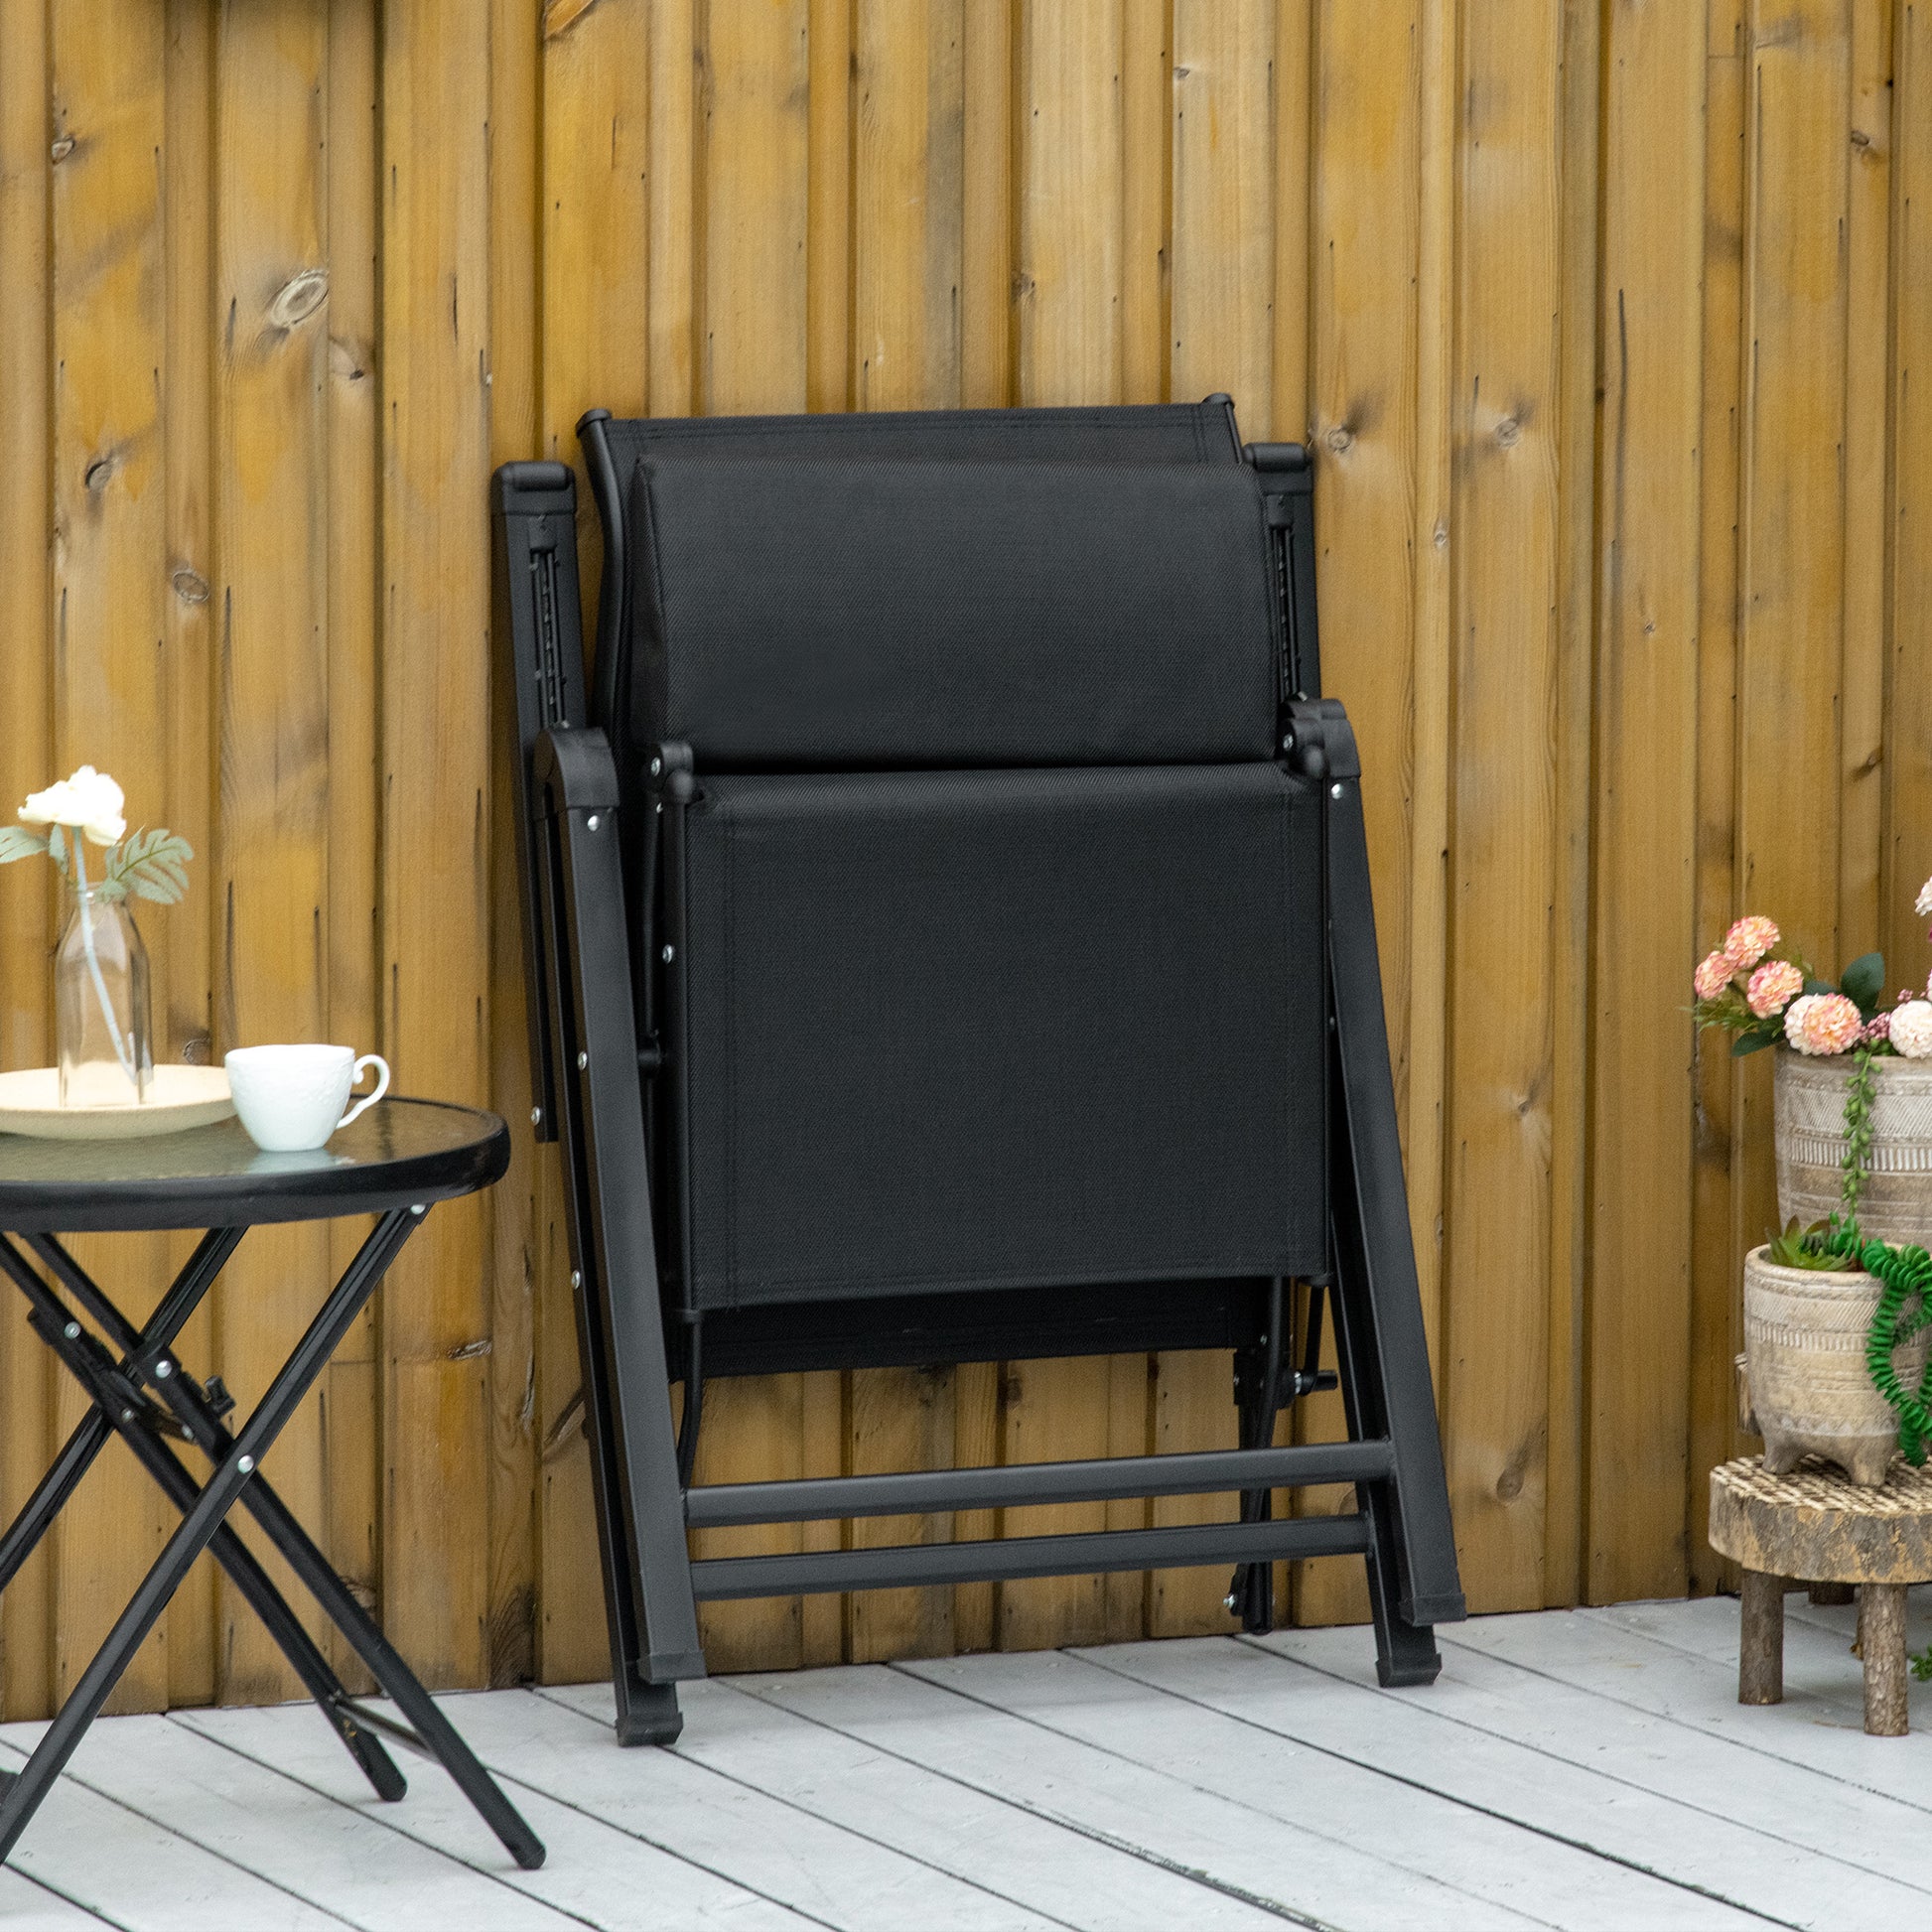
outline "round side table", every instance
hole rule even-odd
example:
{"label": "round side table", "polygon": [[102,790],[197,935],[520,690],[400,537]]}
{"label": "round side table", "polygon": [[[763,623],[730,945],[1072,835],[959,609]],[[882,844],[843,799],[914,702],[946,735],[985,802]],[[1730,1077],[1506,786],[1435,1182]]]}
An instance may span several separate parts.
{"label": "round side table", "polygon": [[1742,1566],[1738,1702],[1761,1705],[1782,1701],[1783,1596],[1786,1581],[1859,1586],[1859,1648],[1863,1659],[1865,1732],[1883,1736],[1904,1735],[1908,1729],[1904,1595],[1909,1585],[1932,1581],[1932,1467],[1916,1469],[1896,1458],[1882,1487],[1860,1486],[1817,1457],[1810,1456],[1784,1476],[1769,1474],[1758,1457],[1737,1458],[1711,1471],[1709,1538],[1713,1548]]}
{"label": "round side table", "polygon": [[[434,1202],[488,1187],[508,1166],[508,1131],[494,1114],[424,1100],[392,1098],[375,1105],[314,1153],[262,1154],[234,1119],[163,1137],[81,1143],[0,1135],[0,1267],[30,1303],[29,1324],[86,1391],[92,1405],[0,1542],[0,1590],[39,1544],[107,1441],[118,1434],[184,1518],[20,1773],[0,1775],[0,1860],[4,1860],[200,1554],[210,1551],[263,1621],[377,1795],[396,1800],[407,1788],[381,1741],[387,1735],[445,1767],[520,1865],[540,1865],[545,1850],[261,1473],[258,1464]],[[199,1382],[172,1345],[251,1225],[371,1214],[376,1224],[250,1416],[230,1429],[233,1400],[215,1377]],[[205,1228],[206,1234],[143,1325],[132,1321],[60,1242],[60,1233]],[[403,1714],[401,1722],[352,1698],[275,1584],[225,1519],[242,1505]],[[185,1442],[207,1458],[210,1471],[199,1481],[177,1450]]]}

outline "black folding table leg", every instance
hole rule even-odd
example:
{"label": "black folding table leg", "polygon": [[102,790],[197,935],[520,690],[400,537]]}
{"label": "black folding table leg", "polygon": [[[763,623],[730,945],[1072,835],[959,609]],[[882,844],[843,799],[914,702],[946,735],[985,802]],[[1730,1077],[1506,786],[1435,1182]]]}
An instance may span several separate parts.
{"label": "black folding table leg", "polygon": [[[205,1487],[22,1771],[7,1785],[0,1801],[0,1860],[4,1860],[142,1642],[202,1552],[209,1546],[235,1501],[247,1490],[260,1460],[333,1354],[412,1229],[421,1210],[395,1210],[382,1217]],[[525,1866],[541,1862],[542,1848],[491,1784],[488,1791],[513,1828],[509,1834],[488,1809],[483,1813]]]}
{"label": "black folding table leg", "polygon": [[[259,1479],[240,1492],[243,1506],[359,1655],[381,1688],[401,1709],[425,1750],[445,1768],[523,1867],[534,1868],[543,1862],[544,1849],[465,1742],[270,1485]],[[194,1382],[175,1371],[154,1382],[166,1402],[209,1458],[224,1465],[237,1444]],[[368,1734],[355,1718],[353,1703],[339,1684],[334,1687],[332,1721],[363,1737]]]}
{"label": "black folding table leg", "polygon": [[0,1542],[0,1590],[4,1590],[46,1534],[112,1433],[105,1419],[98,1410],[90,1412],[76,1428]]}
{"label": "black folding table leg", "polygon": [[[406,1781],[380,1741],[346,1712],[347,1691],[265,1570],[225,1521],[209,1540],[209,1552],[232,1579],[379,1797],[392,1802],[406,1796]],[[201,1488],[173,1452],[137,1420],[119,1428],[118,1433],[164,1492],[185,1515],[193,1511]],[[68,1352],[81,1345],[66,1341],[62,1353],[69,1366],[99,1401],[104,1393]]]}
{"label": "black folding table leg", "polygon": [[[82,1419],[0,1542],[0,1591],[4,1589],[43,1538],[109,1438],[112,1428],[98,1407]],[[91,1296],[83,1305],[93,1311],[97,1305],[112,1317],[105,1324],[130,1357],[139,1343],[165,1347],[192,1314],[239,1241],[243,1229],[210,1229],[182,1269],[143,1331],[136,1332],[88,1281]],[[29,1243],[63,1281],[84,1275],[52,1237],[37,1237]],[[19,1269],[7,1269],[21,1282]]]}

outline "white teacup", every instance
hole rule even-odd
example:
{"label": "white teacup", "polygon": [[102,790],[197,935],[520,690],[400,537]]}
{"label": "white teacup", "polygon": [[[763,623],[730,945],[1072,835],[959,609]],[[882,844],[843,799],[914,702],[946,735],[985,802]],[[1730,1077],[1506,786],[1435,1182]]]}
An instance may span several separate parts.
{"label": "white teacup", "polygon": [[[356,1055],[351,1047],[325,1044],[272,1044],[233,1049],[223,1056],[236,1112],[250,1137],[265,1152],[315,1151],[387,1092],[390,1070],[379,1054]],[[377,1069],[375,1090],[345,1112],[351,1090],[365,1069]]]}

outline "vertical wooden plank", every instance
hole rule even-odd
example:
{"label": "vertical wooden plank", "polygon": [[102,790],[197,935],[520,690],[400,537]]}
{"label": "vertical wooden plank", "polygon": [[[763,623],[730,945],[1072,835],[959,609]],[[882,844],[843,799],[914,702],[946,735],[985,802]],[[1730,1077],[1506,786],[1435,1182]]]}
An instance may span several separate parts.
{"label": "vertical wooden plank", "polygon": [[1120,307],[1123,178],[1120,69],[1122,42],[1121,0],[1096,0],[1071,9],[1030,0],[1022,9],[1016,46],[1018,223],[1015,293],[1018,312],[1019,400],[1025,405],[1110,402],[1121,395],[1124,351]]}
{"label": "vertical wooden plank", "polygon": [[649,410],[654,415],[680,415],[694,411],[698,317],[696,279],[703,224],[699,220],[702,180],[699,151],[700,57],[696,21],[699,0],[658,0],[649,9],[648,259],[650,270],[646,304]]}
{"label": "vertical wooden plank", "polygon": [[1932,870],[1932,690],[1921,614],[1932,609],[1932,7],[1914,0],[1898,12],[1894,53],[1892,285],[1894,344],[1890,398],[1892,438],[1889,675],[1886,696],[1885,932],[1897,987],[1915,983],[1927,962],[1922,946],[1927,923],[1912,914],[1912,897]]}
{"label": "vertical wooden plank", "polygon": [[[567,1266],[543,1241],[559,1179],[555,1149],[534,1139],[523,977],[522,908],[517,875],[508,681],[493,670],[502,639],[492,635],[490,849],[490,1093],[512,1132],[511,1168],[489,1197],[491,1278],[489,1552],[486,1678],[493,1686],[526,1682],[536,1675],[541,1495],[536,1338],[539,1301],[567,1293]],[[493,467],[540,451],[538,343],[540,235],[545,214],[540,151],[542,21],[515,0],[492,0],[490,23],[490,177],[489,462]],[[634,157],[642,148],[640,128],[624,144]],[[631,85],[642,91],[641,61]]]}
{"label": "vertical wooden plank", "polygon": [[1702,315],[1705,22],[1690,10],[1615,9],[1605,50],[1602,333],[1595,814],[1596,921],[1593,950],[1587,1592],[1593,1601],[1676,1594],[1686,1587],[1692,1125],[1684,1100],[1685,1036],[1657,1019],[1683,1006],[1684,961],[1694,957]]}
{"label": "vertical wooden plank", "polygon": [[[48,35],[42,0],[5,0],[0,6],[0,40],[9,52],[0,66],[0,312],[10,349],[0,361],[0,587],[14,616],[14,646],[8,653],[10,701],[0,712],[0,767],[11,783],[28,773],[52,774],[49,595],[50,508],[46,485],[50,440],[49,352],[50,337]],[[53,889],[45,866],[30,863],[0,869],[0,1064],[9,1070],[46,1065],[52,1057],[47,960],[52,947]],[[25,1322],[25,1302],[12,1294],[0,1308],[0,1512],[9,1521],[40,1478],[52,1452],[48,1354]],[[42,1550],[0,1598],[0,1716],[10,1720],[45,1714],[51,1706],[53,1576],[49,1550]]]}
{"label": "vertical wooden plank", "polygon": [[853,47],[852,266],[852,400],[861,410],[957,406],[960,397],[960,289],[963,228],[963,10],[959,0],[860,0]]}
{"label": "vertical wooden plank", "polygon": [[[854,262],[852,252],[854,219],[855,95],[860,82],[855,68],[853,0],[810,0],[809,47],[807,264],[807,408],[818,411],[853,408]],[[923,70],[914,83],[923,88]]]}
{"label": "vertical wooden plank", "polygon": [[[1701,449],[1697,929],[1701,945],[1721,934],[1738,910],[1734,890],[1739,453],[1746,51],[1742,0],[1725,0],[1709,8],[1707,29],[1703,382]],[[1740,1070],[1720,1034],[1700,1038],[1695,1066],[1692,1284],[1693,1375],[1690,1402],[1690,1585],[1702,1590],[1723,1587],[1725,1568],[1707,1545],[1708,1497],[1701,1473],[1739,1450],[1733,1359],[1742,1347],[1739,1278],[1743,1247],[1734,1181],[1735,1096]]]}
{"label": "vertical wooden plank", "polygon": [[[548,7],[529,79],[541,95],[539,178],[532,186],[543,242],[533,261],[541,340],[534,343],[533,449],[578,468],[580,564],[588,619],[599,594],[603,549],[575,428],[584,411],[598,405],[625,417],[645,412],[651,307],[649,142],[654,93],[650,83],[650,18],[642,4]],[[587,1447],[579,1426],[581,1375],[556,1150],[530,1149],[530,1230],[511,1266],[529,1281],[534,1364],[519,1401],[529,1405],[533,1438],[542,1448],[537,1501],[543,1675],[551,1681],[603,1674],[610,1666]],[[504,985],[498,1052],[515,1060],[518,1134],[529,1113],[521,994]],[[516,229],[516,209],[502,210],[495,248],[508,259],[532,243]],[[499,453],[508,456],[505,422],[494,433]],[[498,49],[497,68],[521,58],[511,49]],[[492,86],[507,85],[507,75],[492,69]],[[512,1284],[499,1263],[501,1293]],[[506,861],[514,835],[505,824]],[[519,1177],[513,1169],[498,1196]],[[520,939],[513,968],[520,982]]]}
{"label": "vertical wooden plank", "polygon": [[1582,1592],[1587,1349],[1590,914],[1593,675],[1595,654],[1598,210],[1600,170],[1601,11],[1593,0],[1565,0],[1558,401],[1560,494],[1555,748],[1557,825],[1552,941],[1552,1187],[1548,1321],[1550,1332],[1545,1513],[1545,1604],[1575,1604]]}
{"label": "vertical wooden plank", "polygon": [[1275,268],[1273,363],[1270,380],[1274,406],[1268,432],[1275,440],[1304,441],[1308,436],[1311,331],[1310,243],[1314,136],[1313,73],[1314,0],[1277,0],[1275,63]]}
{"label": "vertical wooden plank", "polygon": [[[469,1102],[483,1100],[487,1059],[488,581],[483,537],[487,481],[488,169],[488,44],[458,0],[426,0],[383,16],[382,435],[382,768],[381,948],[382,1043],[400,1089]],[[483,1204],[471,1199],[438,1207],[385,1286],[380,1319],[384,1370],[383,1610],[388,1631],[430,1685],[482,1681],[487,1601],[486,1468],[490,1440],[486,1350],[490,1315]]]}
{"label": "vertical wooden plank", "polygon": [[[1017,0],[962,0],[961,113],[960,403],[968,407],[997,407],[1012,404],[1015,331],[1015,17]],[[961,1466],[987,1466],[1000,1462],[1005,1445],[1001,1367],[995,1363],[962,1364],[955,1372],[954,1453]],[[954,1593],[953,1647],[960,1652],[991,1649],[996,1639],[998,1587],[990,1583],[962,1586]],[[958,1540],[987,1539],[998,1533],[997,1511],[957,1512],[952,1526]]]}
{"label": "vertical wooden plank", "polygon": [[1173,199],[1176,79],[1172,57],[1173,18],[1173,0],[1124,0],[1122,16],[1122,319],[1123,402],[1152,403],[1170,399],[1171,391]]}
{"label": "vertical wooden plank", "polygon": [[[809,155],[808,100],[811,70],[806,0],[754,7],[700,5],[699,44],[697,265],[699,362],[694,407],[704,414],[801,410],[807,402]],[[803,1471],[804,1377],[786,1376],[713,1382],[707,1391],[698,1472],[700,1482],[797,1476]],[[802,1655],[801,1603],[794,1597],[705,1606],[700,1623],[714,1669],[793,1665]],[[783,1525],[701,1535],[693,1546],[703,1556],[799,1549],[800,1531]]]}
{"label": "vertical wooden plank", "polygon": [[962,122],[961,403],[970,407],[1007,407],[1012,401],[1016,316],[1013,268],[1015,245],[1015,14],[1018,0],[963,0]]}
{"label": "vertical wooden plank", "polygon": [[[168,797],[165,675],[166,499],[160,401],[166,338],[163,207],[166,36],[159,11],[76,4],[51,14],[52,183],[54,619],[52,678],[54,762],[64,773],[85,759],[121,780],[133,822],[159,822]],[[66,1696],[174,1526],[174,1512],[120,1445],[110,1446],[56,1528],[55,1698]],[[89,1240],[75,1255],[121,1293],[137,1317],[158,1288],[169,1245],[157,1236]],[[107,1709],[156,1709],[168,1699],[167,1626],[164,1620],[129,1667]],[[56,1441],[77,1422],[85,1404],[69,1382],[57,1398]],[[144,916],[145,938],[157,953],[166,947],[169,920]]]}
{"label": "vertical wooden plank", "polygon": [[[164,156],[167,372],[161,395],[166,498],[165,676],[169,694],[170,789],[163,817],[198,853],[189,900],[168,916],[168,942],[151,960],[156,1058],[207,1061],[212,1051],[212,942],[219,897],[212,868],[213,762],[212,739],[213,562],[211,436],[213,20],[207,6],[176,0],[167,9],[166,130]],[[169,1607],[170,1703],[201,1706],[214,1701],[217,1682],[217,1575],[211,1560],[203,1558]],[[178,1338],[186,1359],[205,1366],[211,1362],[218,1289]],[[185,1259],[186,1245],[176,1243],[170,1262]]]}
{"label": "vertical wooden plank", "polygon": [[1455,653],[1450,863],[1447,1270],[1452,1288],[1443,1307],[1444,1411],[1451,1501],[1472,1608],[1525,1607],[1542,1602],[1549,1361],[1547,1258],[1550,1253],[1553,899],[1556,875],[1553,733],[1558,647],[1558,421],[1563,10],[1556,0],[1525,6],[1474,0],[1463,11],[1454,431],[1454,527],[1461,543],[1453,594]]}
{"label": "vertical wooden plank", "polygon": [[[1741,907],[1769,910],[1821,971],[1841,966],[1838,916],[1845,532],[1843,451],[1847,367],[1843,228],[1848,189],[1849,18],[1843,0],[1815,0],[1774,8],[1754,0],[1747,11],[1746,179],[1742,322],[1744,348],[1738,602],[1737,888]],[[1766,1053],[1742,1063],[1738,1119],[1741,1236],[1754,1241],[1776,1213],[1771,1157],[1771,1070]]]}
{"label": "vertical wooden plank", "polygon": [[806,244],[808,202],[808,9],[804,0],[780,0],[753,9],[703,1],[698,139],[702,201],[695,217],[701,233],[699,288],[702,305],[697,410],[709,414],[801,410],[806,400]]}
{"label": "vertical wooden plank", "polygon": [[[852,47],[851,395],[861,410],[957,406],[960,392],[960,291],[962,231],[963,11],[957,0],[861,0],[855,11]],[[857,1370],[850,1377],[846,1465],[857,1474],[947,1465],[954,1460],[956,1407],[951,1367]],[[953,1645],[953,1590],[931,1588],[855,1592],[847,1605],[847,1655],[854,1661],[948,1653]],[[850,1527],[853,1547],[947,1540],[953,1531],[949,1516],[860,1519]]]}
{"label": "vertical wooden plank", "polygon": [[[1437,1136],[1416,1136],[1410,1042],[1412,1009],[1423,1013],[1441,986],[1411,988],[1412,773],[1428,753],[1415,712],[1417,631],[1418,357],[1447,353],[1442,338],[1420,341],[1418,315],[1422,197],[1431,191],[1422,148],[1424,89],[1440,77],[1423,60],[1423,21],[1416,5],[1362,8],[1343,0],[1320,0],[1315,8],[1310,202],[1311,234],[1310,435],[1317,455],[1316,530],[1324,688],[1346,705],[1362,751],[1364,806],[1399,1118],[1407,1126],[1412,1209],[1427,1213],[1436,1199],[1430,1158]],[[1353,1562],[1295,1565],[1295,1618],[1300,1623],[1358,1621],[1368,1614],[1362,1568]],[[1295,1424],[1302,1440],[1332,1440],[1345,1434],[1340,1397],[1327,1394],[1299,1404]],[[1352,1487],[1300,1491],[1296,1509],[1311,1516],[1354,1509]],[[1434,1126],[1441,1070],[1431,1065],[1419,1085]],[[1434,1287],[1434,1242],[1418,1235],[1422,1281]],[[1453,90],[1453,47],[1443,47],[1449,85]],[[1439,170],[1450,165],[1446,146],[1431,158]]]}
{"label": "vertical wooden plank", "polygon": [[1275,253],[1276,17],[1275,0],[1174,0],[1173,53],[1173,394],[1186,400],[1219,389],[1231,393],[1244,426],[1273,422]]}
{"label": "vertical wooden plank", "polygon": [[[327,1009],[331,1039],[363,1048],[378,1037],[378,863],[379,752],[377,739],[379,476],[376,352],[379,127],[376,26],[370,10],[353,0],[330,0],[327,211],[330,283],[325,390],[328,440],[329,827]],[[379,1333],[373,1310],[362,1316],[333,1360],[324,1382],[323,1452],[327,1498],[327,1549],[338,1573],[366,1608],[378,1603],[381,1443]],[[329,1224],[329,1272],[339,1277],[373,1223],[359,1218]],[[365,1667],[333,1626],[329,1638],[335,1668],[351,1687],[373,1688]]]}
{"label": "vertical wooden plank", "polygon": [[[1123,15],[1120,0],[1067,8],[1033,0],[1022,8],[1016,31],[1017,223],[1015,279],[1018,401],[1027,405],[1113,402],[1123,393],[1124,344],[1121,308],[1124,188],[1122,89]],[[1005,1462],[1106,1455],[1114,1430],[1113,1362],[1102,1358],[1010,1364],[1003,1375]],[[1002,1584],[998,1591],[997,1626],[1001,1647],[1017,1649],[1104,1639],[1121,1613],[1122,1594],[1097,1577]],[[1002,1511],[1003,1535],[1102,1529],[1108,1518],[1101,1504]],[[1142,1365],[1140,1438],[1146,1440],[1145,1369]]]}
{"label": "vertical wooden plank", "polygon": [[[1274,64],[1278,34],[1273,0],[1241,0],[1231,7],[1206,0],[1174,0],[1172,47],[1172,394],[1189,400],[1221,389],[1231,394],[1247,435],[1273,421],[1276,191]],[[1156,1448],[1162,1452],[1231,1447],[1239,1440],[1230,1355],[1222,1350],[1158,1356],[1154,1386]],[[1226,1631],[1228,1575],[1216,1568],[1154,1573],[1149,1593],[1149,1634],[1157,1636]],[[1156,1498],[1151,1519],[1158,1525],[1234,1519],[1235,1496]]]}
{"label": "vertical wooden plank", "polygon": [[[319,139],[327,71],[328,0],[307,0],[270,18],[246,5],[225,7],[216,25],[215,365],[219,816],[214,878],[220,897],[217,1045],[327,1038],[329,758],[326,185]],[[228,1267],[214,1320],[221,1373],[245,1411],[258,1401],[312,1318],[327,1282],[328,1230],[310,1224],[255,1230]],[[228,1703],[269,1703],[300,1694],[299,1681],[229,1581],[221,1580],[217,1694]],[[303,1522],[320,1522],[324,1495],[320,1404],[312,1397],[285,1429],[268,1466],[280,1491]]]}
{"label": "vertical wooden plank", "polygon": [[1847,189],[1843,243],[1846,331],[1844,477],[1844,691],[1841,742],[1841,808],[1838,922],[1846,959],[1878,947],[1891,908],[1881,904],[1885,654],[1886,496],[1889,438],[1887,400],[1890,349],[1892,7],[1889,0],[1850,0],[1851,28]]}
{"label": "vertical wooden plank", "polygon": [[[808,47],[806,263],[806,408],[841,411],[854,407],[856,167],[859,163],[854,0],[809,0]],[[854,1407],[849,1375],[830,1370],[803,1376],[800,1389],[801,1474],[834,1475],[845,1472],[854,1448]],[[866,1599],[817,1592],[800,1599],[798,1653],[801,1665],[837,1663],[848,1654],[848,1634]],[[799,1547],[810,1551],[844,1546],[847,1526],[832,1521],[799,1526]],[[917,72],[894,76],[924,90],[923,63]],[[923,147],[917,165],[924,172]],[[889,1641],[881,1655],[897,1648]]]}

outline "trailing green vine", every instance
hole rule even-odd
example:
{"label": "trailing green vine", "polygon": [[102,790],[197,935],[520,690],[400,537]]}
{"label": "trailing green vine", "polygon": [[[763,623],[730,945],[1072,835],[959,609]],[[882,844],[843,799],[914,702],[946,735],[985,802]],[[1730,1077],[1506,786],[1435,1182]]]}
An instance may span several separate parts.
{"label": "trailing green vine", "polygon": [[1898,1416],[1900,1449],[1910,1464],[1923,1466],[1932,1433],[1932,1357],[1928,1361],[1915,1390],[1904,1387],[1894,1365],[1894,1350],[1932,1323],[1932,1255],[1918,1245],[1895,1248],[1877,1239],[1863,1241],[1856,1227],[1840,1223],[1827,1235],[1825,1244],[1831,1251],[1854,1259],[1880,1284],[1880,1298],[1867,1333],[1865,1357],[1870,1380]]}
{"label": "trailing green vine", "polygon": [[1854,1055],[1854,1066],[1847,1090],[1844,1118],[1847,1145],[1843,1160],[1842,1222],[1856,1238],[1860,1224],[1860,1204],[1869,1173],[1869,1159],[1873,1138],[1872,1112],[1875,1099],[1875,1084],[1872,1072],[1872,1042],[1866,1041],[1859,1045]]}

